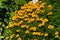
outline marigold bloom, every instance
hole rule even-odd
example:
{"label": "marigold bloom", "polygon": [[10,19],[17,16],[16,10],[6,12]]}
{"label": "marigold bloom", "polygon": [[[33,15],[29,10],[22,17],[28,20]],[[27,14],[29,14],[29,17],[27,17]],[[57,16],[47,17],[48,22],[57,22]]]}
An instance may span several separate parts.
{"label": "marigold bloom", "polygon": [[45,11],[45,10],[41,10],[43,14]]}
{"label": "marigold bloom", "polygon": [[60,33],[57,31],[56,30],[55,35],[58,35]]}
{"label": "marigold bloom", "polygon": [[48,33],[45,33],[44,36],[47,37],[48,35]]}
{"label": "marigold bloom", "polygon": [[48,19],[46,18],[42,21],[44,22],[48,22]]}
{"label": "marigold bloom", "polygon": [[15,35],[16,34],[11,34],[13,35],[10,35],[11,40]]}
{"label": "marigold bloom", "polygon": [[20,30],[16,30],[16,32],[20,32]]}
{"label": "marigold bloom", "polygon": [[29,34],[29,30],[26,30],[25,33],[28,34]]}
{"label": "marigold bloom", "polygon": [[16,40],[22,40],[20,37]]}
{"label": "marigold bloom", "polygon": [[41,34],[41,32],[34,32],[31,34],[40,36]]}
{"label": "marigold bloom", "polygon": [[47,16],[48,15],[52,15],[52,12],[48,12]]}
{"label": "marigold bloom", "polygon": [[40,21],[43,21],[43,18],[40,18]]}
{"label": "marigold bloom", "polygon": [[48,26],[49,29],[53,29],[55,27],[51,25]]}
{"label": "marigold bloom", "polygon": [[56,34],[55,38],[59,38],[58,34],[57,36]]}
{"label": "marigold bloom", "polygon": [[43,21],[42,23],[38,25],[40,27],[45,25],[45,23]]}
{"label": "marigold bloom", "polygon": [[8,26],[4,27],[8,29],[10,27]]}
{"label": "marigold bloom", "polygon": [[23,22],[21,19],[20,23],[19,21],[17,25],[20,26]]}
{"label": "marigold bloom", "polygon": [[21,25],[21,28],[29,28],[29,26],[27,25]]}
{"label": "marigold bloom", "polygon": [[35,31],[36,31],[36,27],[31,27],[30,30]]}
{"label": "marigold bloom", "polygon": [[19,34],[16,34],[16,37],[19,37]]}
{"label": "marigold bloom", "polygon": [[51,10],[52,10],[52,5],[48,5],[48,9]]}

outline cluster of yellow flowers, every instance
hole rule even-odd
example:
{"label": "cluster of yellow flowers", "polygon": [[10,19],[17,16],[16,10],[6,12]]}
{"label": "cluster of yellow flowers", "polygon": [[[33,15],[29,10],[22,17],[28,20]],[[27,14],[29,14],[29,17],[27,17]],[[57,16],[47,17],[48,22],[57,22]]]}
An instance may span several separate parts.
{"label": "cluster of yellow flowers", "polygon": [[[9,22],[8,26],[6,26],[7,29],[10,28],[17,26],[21,28],[26,28],[27,30],[25,31],[25,34],[29,34],[30,33],[30,31],[34,31],[32,32],[33,35],[43,36],[44,35],[46,37],[48,36],[48,33],[41,33],[41,32],[36,32],[37,28],[36,26],[33,26],[33,27],[29,27],[29,25],[26,24],[23,24],[26,21],[27,23],[32,23],[35,19],[36,21],[41,21],[41,23],[38,24],[38,27],[41,27],[45,25],[45,23],[46,23],[49,21],[47,18],[42,18],[37,15],[41,12],[43,13],[46,11],[41,9],[41,8],[44,8],[45,5],[46,3],[41,1],[37,2],[36,4],[32,5],[32,2],[29,2],[28,4],[25,4],[24,6],[21,6],[20,10],[17,11],[15,11],[14,16],[12,17],[12,21],[11,22]],[[19,34],[12,34],[12,35],[10,35],[10,39],[12,39],[15,36],[18,37],[18,40],[23,40],[19,37]],[[48,26],[48,29],[53,29],[55,27],[51,25]],[[49,10],[52,10],[52,5],[48,5],[48,7],[47,7]],[[56,35],[55,38],[58,38],[58,32],[55,32],[55,34]],[[52,12],[51,11],[47,13],[47,15],[52,15]],[[16,32],[20,32],[20,30],[19,29],[16,30]],[[15,22],[15,21],[18,21],[18,22]],[[7,36],[6,38],[8,38]],[[18,20],[19,20],[19,21]]]}
{"label": "cluster of yellow flowers", "polygon": [[55,33],[55,38],[59,38],[59,32],[57,30]]}
{"label": "cluster of yellow flowers", "polygon": [[7,39],[12,40],[14,37],[15,35],[18,39],[16,40],[22,40],[21,37],[18,37],[21,35],[17,34],[11,34],[11,35],[6,37],[6,40],[9,40]]}
{"label": "cluster of yellow flowers", "polygon": [[33,32],[33,35],[43,36],[47,37],[48,35],[48,33],[44,33],[38,32]]}

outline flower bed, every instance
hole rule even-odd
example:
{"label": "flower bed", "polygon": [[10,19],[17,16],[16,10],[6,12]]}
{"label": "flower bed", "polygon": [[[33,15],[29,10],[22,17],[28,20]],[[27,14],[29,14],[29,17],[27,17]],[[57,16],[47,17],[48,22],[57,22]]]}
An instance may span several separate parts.
{"label": "flower bed", "polygon": [[[9,13],[10,13],[9,16],[10,14],[9,18],[5,17],[4,22],[2,22],[6,25],[2,28],[4,28],[3,32],[4,31],[2,35],[3,35],[5,40],[60,40],[60,17],[59,19],[60,15],[59,13],[60,13],[59,9],[60,11],[60,7],[59,4],[55,3],[51,3],[50,1],[41,0],[43,1],[38,1],[37,3],[33,5],[34,4],[30,1],[27,3],[23,4],[19,3],[21,4],[20,7],[18,6],[17,9],[18,7],[20,8],[19,9],[11,11],[6,13],[6,15]],[[16,5],[18,4],[17,2]],[[13,8],[14,8],[14,7],[13,6]],[[7,22],[7,20],[8,20],[8,21]]]}

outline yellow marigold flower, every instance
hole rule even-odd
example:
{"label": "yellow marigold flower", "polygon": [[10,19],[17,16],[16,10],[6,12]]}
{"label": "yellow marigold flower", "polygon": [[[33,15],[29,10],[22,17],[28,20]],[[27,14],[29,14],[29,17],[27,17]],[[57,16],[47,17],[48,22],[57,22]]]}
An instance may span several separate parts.
{"label": "yellow marigold flower", "polygon": [[32,12],[32,9],[24,9],[28,12]]}
{"label": "yellow marigold flower", "polygon": [[41,32],[38,32],[37,34],[38,36],[42,35]]}
{"label": "yellow marigold flower", "polygon": [[48,26],[49,29],[53,29],[55,27],[51,25]]}
{"label": "yellow marigold flower", "polygon": [[25,28],[25,25],[21,25],[21,28]]}
{"label": "yellow marigold flower", "polygon": [[45,25],[45,23],[43,21],[42,23],[38,25],[40,27]]}
{"label": "yellow marigold flower", "polygon": [[28,13],[28,15],[33,15],[30,13]]}
{"label": "yellow marigold flower", "polygon": [[10,35],[11,40],[15,35],[16,34],[11,34],[13,35]]}
{"label": "yellow marigold flower", "polygon": [[32,22],[30,18],[27,22],[27,23],[31,23]]}
{"label": "yellow marigold flower", "polygon": [[58,34],[57,36],[56,34],[55,38],[59,38]]}
{"label": "yellow marigold flower", "polygon": [[48,12],[47,16],[48,15],[52,15],[52,12]]}
{"label": "yellow marigold flower", "polygon": [[14,26],[14,24],[10,24],[7,26],[12,27]]}
{"label": "yellow marigold flower", "polygon": [[21,9],[25,9],[26,7],[25,6],[21,6]]}
{"label": "yellow marigold flower", "polygon": [[27,25],[21,25],[21,28],[29,28],[29,26]]}
{"label": "yellow marigold flower", "polygon": [[46,25],[45,24],[45,22],[42,22],[42,26]]}
{"label": "yellow marigold flower", "polygon": [[8,26],[4,27],[8,29],[10,27]]}
{"label": "yellow marigold flower", "polygon": [[19,37],[19,34],[16,34],[16,37]]}
{"label": "yellow marigold flower", "polygon": [[45,10],[41,10],[43,14],[45,11]]}
{"label": "yellow marigold flower", "polygon": [[48,33],[45,33],[44,36],[47,37],[48,35]]}
{"label": "yellow marigold flower", "polygon": [[26,21],[30,18],[25,18],[24,21]]}
{"label": "yellow marigold flower", "polygon": [[23,22],[23,21],[22,19],[19,23],[18,21],[18,26],[20,26]]}
{"label": "yellow marigold flower", "polygon": [[30,30],[36,31],[36,27],[31,27]]}
{"label": "yellow marigold flower", "polygon": [[16,32],[20,32],[20,30],[16,30]]}
{"label": "yellow marigold flower", "polygon": [[32,1],[28,1],[30,2],[26,5],[32,5]]}
{"label": "yellow marigold flower", "polygon": [[27,25],[24,27],[29,28],[29,26]]}
{"label": "yellow marigold flower", "polygon": [[43,7],[44,9],[44,5],[47,3],[41,3],[40,8]]}
{"label": "yellow marigold flower", "polygon": [[40,21],[43,21],[43,18],[40,18]]}
{"label": "yellow marigold flower", "polygon": [[31,16],[34,17],[35,17],[35,12],[32,12]]}
{"label": "yellow marigold flower", "polygon": [[18,13],[25,13],[25,10],[19,10]]}
{"label": "yellow marigold flower", "polygon": [[38,4],[35,4],[33,7],[33,9],[35,9],[39,7]]}
{"label": "yellow marigold flower", "polygon": [[46,18],[42,21],[44,22],[48,22],[48,19]]}
{"label": "yellow marigold flower", "polygon": [[40,36],[42,34],[39,32],[34,32],[31,34]]}
{"label": "yellow marigold flower", "polygon": [[24,15],[24,17],[28,17],[28,15]]}
{"label": "yellow marigold flower", "polygon": [[15,26],[18,24],[13,21],[11,22],[10,22],[8,26],[10,27]]}
{"label": "yellow marigold flower", "polygon": [[40,27],[43,25],[41,24],[37,25]]}
{"label": "yellow marigold flower", "polygon": [[60,33],[57,31],[56,30],[55,35],[58,35]]}
{"label": "yellow marigold flower", "polygon": [[29,34],[29,30],[26,30],[25,33],[28,34]]}
{"label": "yellow marigold flower", "polygon": [[16,40],[22,40],[20,37]]}
{"label": "yellow marigold flower", "polygon": [[38,17],[36,17],[36,20],[39,21],[41,19]]}
{"label": "yellow marigold flower", "polygon": [[48,5],[48,9],[51,10],[52,10],[53,6],[52,8],[52,5]]}
{"label": "yellow marigold flower", "polygon": [[31,18],[30,21],[33,22],[35,18]]}

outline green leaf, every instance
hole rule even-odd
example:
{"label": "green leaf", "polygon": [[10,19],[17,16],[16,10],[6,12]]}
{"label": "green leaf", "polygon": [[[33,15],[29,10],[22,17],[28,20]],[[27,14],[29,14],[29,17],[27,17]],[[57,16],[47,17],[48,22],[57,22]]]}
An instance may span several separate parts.
{"label": "green leaf", "polygon": [[7,2],[6,1],[8,0],[0,0],[0,6],[1,6],[3,1]]}
{"label": "green leaf", "polygon": [[9,35],[13,32],[9,29],[8,29],[4,31],[5,36],[6,35]]}
{"label": "green leaf", "polygon": [[27,3],[26,0],[17,0],[17,2],[15,2],[19,5],[22,5]]}
{"label": "green leaf", "polygon": [[10,17],[12,17],[14,13],[15,12],[10,12]]}

